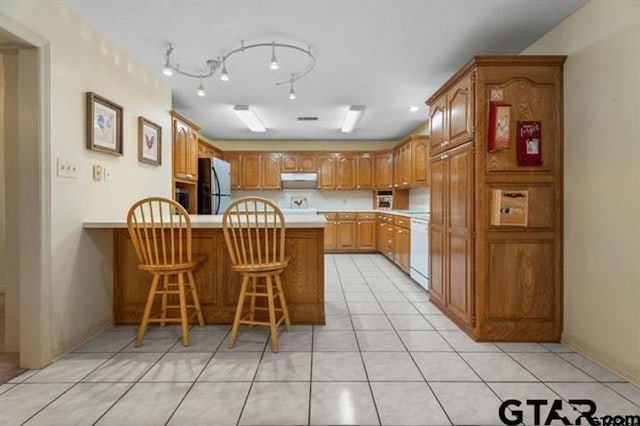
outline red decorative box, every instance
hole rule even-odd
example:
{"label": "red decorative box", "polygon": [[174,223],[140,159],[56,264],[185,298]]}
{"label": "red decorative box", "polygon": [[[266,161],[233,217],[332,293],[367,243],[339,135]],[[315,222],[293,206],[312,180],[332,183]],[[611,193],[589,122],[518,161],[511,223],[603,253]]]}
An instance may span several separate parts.
{"label": "red decorative box", "polygon": [[518,145],[517,150],[519,166],[540,166],[543,164],[542,155],[541,130],[541,121],[519,121],[517,125]]}
{"label": "red decorative box", "polygon": [[488,151],[492,152],[509,149],[510,143],[511,104],[501,101],[491,101],[489,111],[488,147]]}

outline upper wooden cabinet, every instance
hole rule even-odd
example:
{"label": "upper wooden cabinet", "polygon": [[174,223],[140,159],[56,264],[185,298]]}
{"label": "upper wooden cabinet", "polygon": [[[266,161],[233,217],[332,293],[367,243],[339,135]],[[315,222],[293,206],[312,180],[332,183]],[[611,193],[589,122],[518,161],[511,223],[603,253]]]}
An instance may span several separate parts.
{"label": "upper wooden cabinet", "polygon": [[261,154],[261,176],[260,189],[278,190],[281,189],[281,162],[282,154],[276,153],[271,153],[269,154]]}
{"label": "upper wooden cabinet", "polygon": [[337,167],[336,170],[336,188],[339,190],[351,190],[356,189],[356,156],[352,154],[336,154]]}
{"label": "upper wooden cabinet", "polygon": [[224,153],[223,159],[229,163],[230,163],[230,172],[231,190],[237,190],[242,189],[242,173],[241,164],[242,166],[241,158],[241,154],[235,153]]}
{"label": "upper wooden cabinet", "polygon": [[455,147],[472,139],[474,131],[473,110],[474,92],[473,88],[475,83],[475,73],[471,72],[461,79],[447,91],[446,98],[446,111],[447,117],[446,122],[449,148]]}
{"label": "upper wooden cabinet", "polygon": [[336,179],[336,154],[322,154],[318,156],[318,189],[335,189],[337,180]]}
{"label": "upper wooden cabinet", "polygon": [[429,178],[428,171],[428,150],[429,138],[425,136],[417,136],[411,138],[411,168],[412,186],[414,187],[427,186]]}
{"label": "upper wooden cabinet", "polygon": [[357,155],[356,180],[356,189],[372,189],[374,185],[375,156],[371,154],[367,153]]}
{"label": "upper wooden cabinet", "polygon": [[171,113],[172,117],[173,173],[175,179],[197,182],[198,168],[197,164],[198,152],[198,135],[199,127],[173,111]]}
{"label": "upper wooden cabinet", "polygon": [[210,157],[218,158],[222,158],[222,153],[221,151],[205,142],[201,138],[198,141],[198,158],[212,158]]}
{"label": "upper wooden cabinet", "polygon": [[446,116],[445,117],[446,96],[443,95],[432,102],[434,103],[430,104],[430,154],[434,155],[446,150],[446,143],[448,140],[448,136],[445,122]]}
{"label": "upper wooden cabinet", "polygon": [[393,153],[391,152],[382,153],[376,154],[375,159],[375,188],[380,190],[381,189],[392,189],[393,185]]}
{"label": "upper wooden cabinet", "polygon": [[282,154],[282,164],[281,171],[286,173],[291,172],[316,172],[317,170],[316,154],[312,153],[291,152]]}
{"label": "upper wooden cabinet", "polygon": [[407,188],[411,187],[412,180],[411,175],[412,160],[411,157],[412,154],[411,149],[411,141],[410,137],[394,148],[393,155],[393,160],[394,188]]}
{"label": "upper wooden cabinet", "polygon": [[261,169],[262,163],[260,154],[242,154],[241,162],[242,178],[242,189],[249,190],[261,189]]}

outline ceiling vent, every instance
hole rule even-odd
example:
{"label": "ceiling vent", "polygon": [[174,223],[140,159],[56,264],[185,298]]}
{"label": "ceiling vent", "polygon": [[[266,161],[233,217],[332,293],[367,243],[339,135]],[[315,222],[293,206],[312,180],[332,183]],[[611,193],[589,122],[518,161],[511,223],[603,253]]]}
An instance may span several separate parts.
{"label": "ceiling vent", "polygon": [[316,116],[300,116],[296,118],[298,119],[296,120],[301,121],[318,121],[318,117]]}

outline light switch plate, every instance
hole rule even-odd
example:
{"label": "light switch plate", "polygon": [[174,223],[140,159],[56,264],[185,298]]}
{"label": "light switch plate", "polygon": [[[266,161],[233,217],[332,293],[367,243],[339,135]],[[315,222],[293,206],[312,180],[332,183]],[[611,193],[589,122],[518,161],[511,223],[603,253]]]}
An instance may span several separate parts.
{"label": "light switch plate", "polygon": [[78,177],[78,165],[74,161],[67,159],[62,158],[58,158],[57,163],[57,176],[66,178],[77,179]]}

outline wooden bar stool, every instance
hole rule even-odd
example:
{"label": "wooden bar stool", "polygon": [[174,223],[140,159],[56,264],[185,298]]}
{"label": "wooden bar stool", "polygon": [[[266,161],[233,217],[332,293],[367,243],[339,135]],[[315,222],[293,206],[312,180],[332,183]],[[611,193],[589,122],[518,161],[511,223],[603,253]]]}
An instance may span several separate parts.
{"label": "wooden bar stool", "polygon": [[[288,262],[284,252],[285,232],[284,217],[278,206],[266,199],[256,197],[247,197],[232,202],[223,215],[223,231],[226,243],[231,259],[233,269],[242,275],[241,288],[228,347],[234,348],[240,324],[270,326],[272,352],[278,352],[278,327],[284,320],[287,331],[292,330],[280,276]],[[267,311],[269,321],[259,321],[255,319],[255,311]],[[266,307],[256,306],[256,298],[266,299]],[[250,303],[247,314],[243,316],[244,305],[248,295]],[[281,307],[275,308],[276,299]],[[281,313],[280,318],[276,319],[276,313]]]}
{"label": "wooden bar stool", "polygon": [[[192,239],[191,220],[187,212],[180,204],[165,198],[153,197],[140,200],[131,207],[127,216],[128,229],[138,258],[140,270],[148,271],[152,276],[151,285],[135,345],[138,348],[142,343],[149,323],[158,323],[163,327],[168,323],[180,323],[182,330],[182,344],[189,347],[189,320],[196,316],[199,325],[204,327],[204,321],[195,285],[194,272],[206,258],[192,256]],[[151,312],[156,296],[161,296],[161,311],[159,317],[151,317]],[[170,304],[169,295],[178,296],[178,304]],[[178,316],[169,316],[168,311],[179,311]],[[193,304],[187,305],[187,296],[191,296]],[[188,309],[195,310],[190,317],[186,314]]]}

